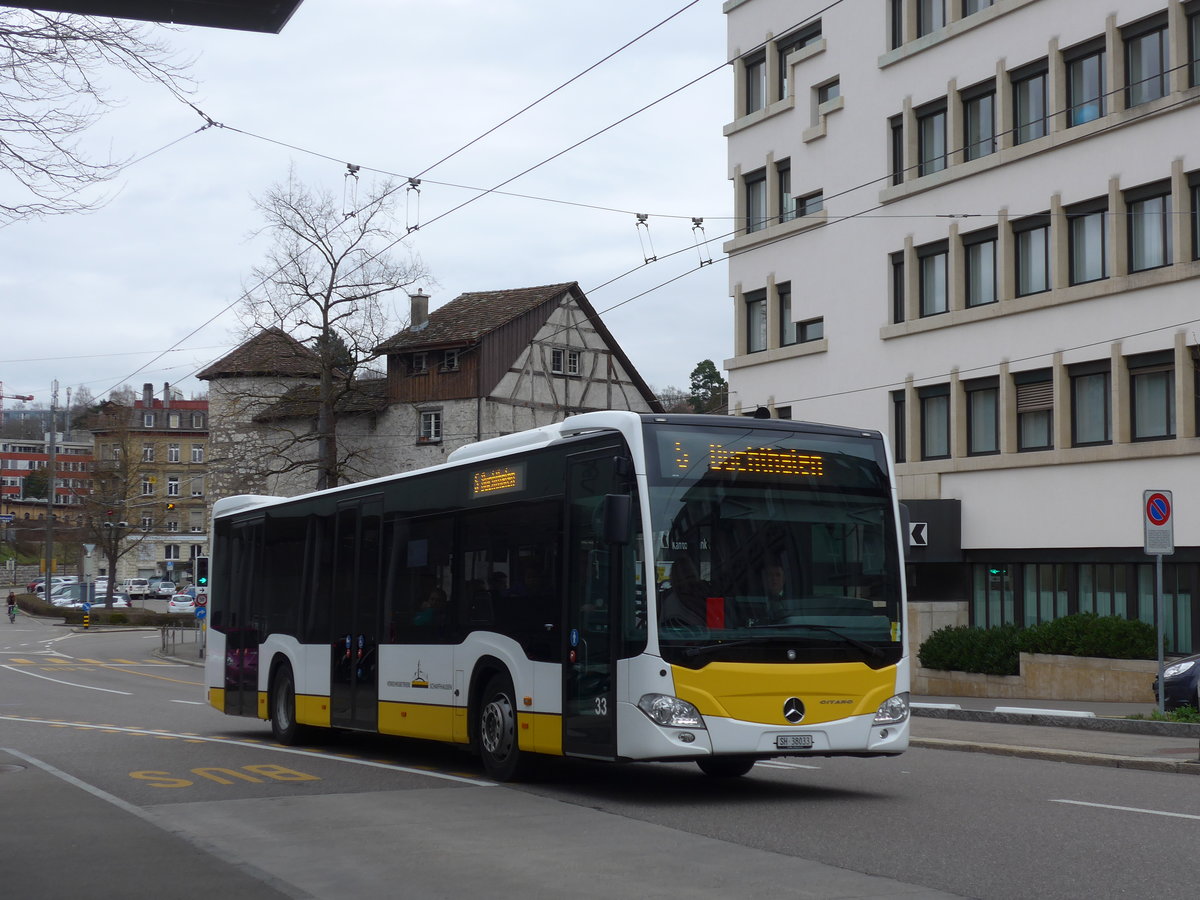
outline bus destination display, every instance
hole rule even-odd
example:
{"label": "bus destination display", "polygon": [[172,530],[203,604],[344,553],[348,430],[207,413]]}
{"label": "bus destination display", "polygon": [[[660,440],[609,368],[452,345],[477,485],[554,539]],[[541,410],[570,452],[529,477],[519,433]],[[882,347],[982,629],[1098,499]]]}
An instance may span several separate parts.
{"label": "bus destination display", "polygon": [[775,475],[779,476],[819,478],[825,476],[823,455],[785,448],[748,446],[739,448],[729,448],[722,444],[710,442],[702,446],[690,447],[680,440],[673,442],[674,467],[682,472],[690,471],[697,462],[708,471]]}
{"label": "bus destination display", "polygon": [[525,488],[524,465],[511,464],[478,471],[471,474],[471,498],[479,498],[520,491]]}

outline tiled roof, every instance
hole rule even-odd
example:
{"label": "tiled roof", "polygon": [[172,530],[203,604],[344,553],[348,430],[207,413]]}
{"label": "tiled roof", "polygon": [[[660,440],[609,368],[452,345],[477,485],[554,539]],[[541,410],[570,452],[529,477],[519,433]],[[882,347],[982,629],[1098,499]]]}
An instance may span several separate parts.
{"label": "tiled roof", "polygon": [[[336,412],[344,416],[382,411],[388,404],[386,393],[386,379],[382,378],[356,379],[348,384],[341,382],[335,383],[335,390],[340,390],[335,402]],[[315,418],[318,413],[319,385],[304,384],[287,391],[281,398],[253,418],[256,423],[280,419],[303,418]]]}
{"label": "tiled roof", "polygon": [[279,328],[267,328],[200,372],[197,377],[205,380],[224,377],[256,376],[320,377],[320,366],[317,354]]}
{"label": "tiled roof", "polygon": [[374,351],[379,354],[393,353],[424,346],[474,341],[576,286],[576,281],[567,283],[498,291],[466,293],[429,314],[428,323],[423,327],[416,329],[409,327],[380,344]]}

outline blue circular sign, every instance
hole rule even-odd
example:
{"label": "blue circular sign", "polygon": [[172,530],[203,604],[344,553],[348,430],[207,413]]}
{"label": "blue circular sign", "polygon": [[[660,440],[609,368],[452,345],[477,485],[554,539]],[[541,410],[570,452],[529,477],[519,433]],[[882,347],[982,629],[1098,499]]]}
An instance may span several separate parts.
{"label": "blue circular sign", "polygon": [[577,647],[579,643],[579,634],[578,629],[572,629],[569,634],[569,643],[571,647]]}
{"label": "blue circular sign", "polygon": [[199,607],[195,609],[195,618],[198,620],[203,620],[206,618],[207,612],[204,607]]}

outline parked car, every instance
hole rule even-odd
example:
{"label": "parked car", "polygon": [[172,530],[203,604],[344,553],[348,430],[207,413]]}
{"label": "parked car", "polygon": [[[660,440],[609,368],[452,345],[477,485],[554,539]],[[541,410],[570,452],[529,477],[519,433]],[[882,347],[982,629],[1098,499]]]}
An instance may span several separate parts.
{"label": "parked car", "polygon": [[174,582],[162,580],[153,589],[154,595],[158,598],[169,598],[173,596],[177,593],[176,586]]}
{"label": "parked car", "polygon": [[[1173,711],[1185,706],[1200,710],[1200,653],[1169,662],[1164,668],[1163,681],[1165,688],[1163,696],[1163,706],[1166,711]],[[1156,677],[1153,686],[1156,700],[1159,694],[1159,685]]]}
{"label": "parked car", "polygon": [[[51,576],[51,593],[53,594],[54,589],[59,586],[77,582],[78,578],[63,576]],[[30,584],[29,589],[31,593],[44,594],[44,578],[39,578]]]}
{"label": "parked car", "polygon": [[195,612],[195,607],[194,598],[185,593],[173,595],[168,601],[167,608],[167,612]]}
{"label": "parked car", "polygon": [[[128,597],[124,595],[114,594],[112,604],[112,609],[119,609],[128,608],[132,605]],[[97,597],[92,603],[91,607],[93,610],[106,608],[104,597]],[[68,604],[72,608],[82,608],[84,601],[80,600]]]}
{"label": "parked car", "polygon": [[145,578],[131,578],[126,583],[123,591],[131,597],[146,597],[150,592],[150,588],[149,581]]}

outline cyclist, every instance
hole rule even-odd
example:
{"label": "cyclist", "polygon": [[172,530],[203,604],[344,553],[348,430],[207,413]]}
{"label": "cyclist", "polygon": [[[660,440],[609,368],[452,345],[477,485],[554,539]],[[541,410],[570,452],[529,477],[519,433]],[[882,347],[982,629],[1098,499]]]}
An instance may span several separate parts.
{"label": "cyclist", "polygon": [[11,624],[15,622],[17,606],[15,593],[11,591],[10,592],[7,598],[7,612]]}

